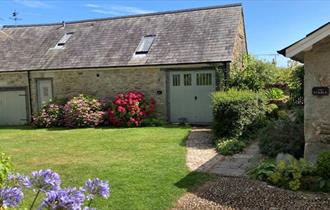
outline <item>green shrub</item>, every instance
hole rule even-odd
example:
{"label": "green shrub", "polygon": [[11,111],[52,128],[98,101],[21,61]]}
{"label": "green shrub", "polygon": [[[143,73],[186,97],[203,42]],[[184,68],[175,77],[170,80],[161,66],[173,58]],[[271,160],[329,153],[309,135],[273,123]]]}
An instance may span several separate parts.
{"label": "green shrub", "polygon": [[217,144],[217,149],[219,153],[226,156],[227,155],[232,155],[241,152],[244,148],[246,146],[245,143],[236,139],[220,139]]}
{"label": "green shrub", "polygon": [[330,151],[326,151],[319,154],[316,165],[318,175],[322,177],[323,178],[329,179],[330,177]]}
{"label": "green shrub", "polygon": [[3,153],[0,153],[0,187],[1,187],[3,183],[6,179],[8,174],[12,168],[12,166],[11,159]]}
{"label": "green shrub", "polygon": [[269,90],[265,91],[266,97],[269,99],[274,100],[283,99],[284,97],[284,91],[278,88],[272,88]]}
{"label": "green shrub", "polygon": [[294,105],[298,105],[303,104],[304,92],[304,66],[297,66],[292,70],[289,82],[290,100],[290,104]]}
{"label": "green shrub", "polygon": [[248,173],[254,178],[261,181],[267,181],[269,176],[274,172],[276,168],[276,163],[275,165],[274,161],[265,161],[261,163],[256,167]]}
{"label": "green shrub", "polygon": [[156,127],[165,125],[166,123],[162,120],[155,117],[149,117],[151,118],[147,118],[142,121],[141,126],[152,127]]}
{"label": "green shrub", "polygon": [[235,87],[241,89],[247,89],[257,91],[264,89],[267,84],[271,84],[275,83],[276,78],[279,71],[279,69],[272,63],[256,59],[256,58],[250,55],[245,55],[243,58],[243,65],[238,65],[233,67],[231,71],[230,78],[230,86]]}
{"label": "green shrub", "polygon": [[265,115],[266,100],[263,94],[247,90],[242,90],[230,89],[225,92],[220,91],[212,94],[212,106],[214,118],[214,123],[213,127],[214,133],[216,137],[227,138],[237,138],[241,136],[247,128],[257,121],[261,116]]}
{"label": "green shrub", "polygon": [[304,128],[303,121],[299,115],[297,115],[295,120],[293,121],[288,117],[281,119],[269,124],[266,128],[264,128],[259,137],[259,145],[261,153],[267,155],[271,157],[275,157],[279,153],[288,153],[298,158],[303,156],[304,150]]}
{"label": "green shrub", "polygon": [[273,184],[277,186],[282,187],[293,190],[297,190],[300,189],[301,185],[301,180],[303,176],[303,175],[307,175],[311,173],[312,172],[312,168],[304,159],[300,159],[299,161],[292,156],[287,154],[286,158],[278,161],[275,169],[273,173],[271,173],[268,177],[268,181]]}

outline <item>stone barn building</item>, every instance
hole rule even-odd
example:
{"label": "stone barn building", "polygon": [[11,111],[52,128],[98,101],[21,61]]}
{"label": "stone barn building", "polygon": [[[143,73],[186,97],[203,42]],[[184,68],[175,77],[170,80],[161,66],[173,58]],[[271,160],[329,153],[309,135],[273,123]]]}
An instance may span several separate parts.
{"label": "stone barn building", "polygon": [[329,93],[330,83],[330,22],[329,22],[306,36],[306,37],[289,46],[279,51],[280,54],[297,61],[304,63],[305,74],[304,79],[304,111],[305,149],[305,158],[314,162],[321,151],[330,150],[330,97]]}
{"label": "stone barn building", "polygon": [[223,88],[231,62],[242,62],[242,55],[247,51],[243,12],[241,3],[221,6],[173,11],[139,15],[49,24],[5,26],[0,30],[0,125],[8,125],[25,124],[29,122],[33,113],[37,112],[44,103],[54,98],[58,99],[71,97],[80,94],[90,95],[101,98],[113,98],[117,93],[132,90],[142,91],[147,96],[153,96],[156,101],[156,109],[158,116],[170,122],[210,123],[212,119],[210,92]]}

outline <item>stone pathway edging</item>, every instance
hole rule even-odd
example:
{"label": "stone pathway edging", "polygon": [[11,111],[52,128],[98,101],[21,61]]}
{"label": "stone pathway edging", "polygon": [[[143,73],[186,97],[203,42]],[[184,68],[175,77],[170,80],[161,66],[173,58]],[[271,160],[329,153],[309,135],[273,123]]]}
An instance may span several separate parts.
{"label": "stone pathway edging", "polygon": [[217,153],[214,147],[212,140],[211,129],[207,128],[193,128],[189,136],[186,144],[187,148],[187,154],[186,163],[188,168],[192,171],[197,171],[209,173],[213,173],[225,176],[245,176],[245,171],[251,167],[251,165],[260,157],[258,144],[255,142],[253,143],[243,150],[243,152],[232,156],[223,156]]}

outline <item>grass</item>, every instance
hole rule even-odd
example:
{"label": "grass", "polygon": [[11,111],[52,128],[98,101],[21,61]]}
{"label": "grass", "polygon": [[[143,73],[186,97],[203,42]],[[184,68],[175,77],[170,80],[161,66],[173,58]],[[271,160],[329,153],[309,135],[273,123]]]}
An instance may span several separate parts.
{"label": "grass", "polygon": [[[64,187],[69,186],[82,186],[86,179],[98,177],[109,181],[112,193],[109,200],[97,200],[94,205],[99,209],[167,209],[173,206],[176,200],[186,191],[211,178],[208,174],[196,173],[189,173],[185,165],[185,155],[186,151],[183,144],[191,128],[181,127],[134,128],[126,129],[103,128],[95,129],[76,129],[72,130],[64,129],[34,129],[27,127],[21,128],[0,128],[0,150],[6,153],[12,157],[16,171],[27,174],[34,170],[50,168],[61,175]],[[32,200],[32,193],[28,193],[25,206]]]}

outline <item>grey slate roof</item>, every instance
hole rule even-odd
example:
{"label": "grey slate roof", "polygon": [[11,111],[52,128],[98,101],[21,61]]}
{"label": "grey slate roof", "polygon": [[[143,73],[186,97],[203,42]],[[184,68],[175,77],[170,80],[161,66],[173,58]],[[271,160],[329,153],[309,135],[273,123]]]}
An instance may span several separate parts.
{"label": "grey slate roof", "polygon": [[[156,65],[184,64],[228,61],[232,60],[234,43],[242,13],[242,9],[240,4],[233,5],[158,13],[105,19],[67,22],[65,27],[60,23],[54,24],[15,26],[4,26],[0,31],[0,71],[12,71],[81,68]],[[133,57],[135,50],[144,35],[157,35],[147,56],[141,59],[137,59]],[[66,32],[75,32],[67,43],[65,49],[52,49]]]}

